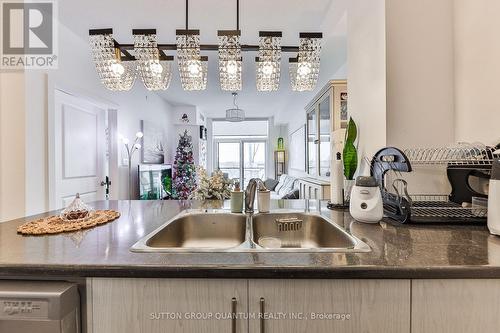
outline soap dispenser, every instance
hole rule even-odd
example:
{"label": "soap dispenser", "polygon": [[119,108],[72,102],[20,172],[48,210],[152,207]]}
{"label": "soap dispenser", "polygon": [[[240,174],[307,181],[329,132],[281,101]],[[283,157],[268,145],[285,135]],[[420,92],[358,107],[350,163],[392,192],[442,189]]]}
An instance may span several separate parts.
{"label": "soap dispenser", "polygon": [[241,191],[240,187],[240,183],[236,180],[233,191],[231,191],[230,201],[231,211],[233,213],[241,213],[243,210],[243,199],[244,195],[243,191]]}

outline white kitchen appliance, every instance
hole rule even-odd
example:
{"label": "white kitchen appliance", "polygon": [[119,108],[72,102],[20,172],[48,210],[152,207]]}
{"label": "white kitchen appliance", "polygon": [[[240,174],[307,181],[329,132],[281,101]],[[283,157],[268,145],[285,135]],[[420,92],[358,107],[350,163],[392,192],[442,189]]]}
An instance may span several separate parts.
{"label": "white kitchen appliance", "polygon": [[355,187],[354,185],[352,189],[350,199],[350,214],[356,221],[367,223],[378,223],[383,217],[383,202],[380,189],[374,177],[367,177],[361,176],[356,179]]}

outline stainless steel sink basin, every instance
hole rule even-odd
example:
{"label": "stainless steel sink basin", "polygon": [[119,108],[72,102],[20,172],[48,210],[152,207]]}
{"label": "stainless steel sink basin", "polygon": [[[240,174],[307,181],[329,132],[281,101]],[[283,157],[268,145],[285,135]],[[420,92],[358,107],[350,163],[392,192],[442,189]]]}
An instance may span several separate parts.
{"label": "stainless steel sink basin", "polygon": [[282,211],[266,214],[247,215],[222,212],[192,211],[188,210],[182,212],[140,240],[132,246],[131,251],[136,252],[313,252],[370,252],[369,246],[360,240],[348,233],[328,219],[318,214],[293,211]]}
{"label": "stainless steel sink basin", "polygon": [[236,247],[245,242],[246,226],[246,216],[241,214],[217,213],[187,213],[171,220],[135,244],[132,249],[134,251],[159,252],[176,250],[183,251],[211,251],[215,249],[222,250]]}
{"label": "stainless steel sink basin", "polygon": [[346,232],[320,215],[305,213],[272,213],[270,214],[258,214],[253,217],[252,226],[253,242],[262,248],[273,251],[279,250],[286,251],[353,252],[364,252],[369,251],[369,246]]}

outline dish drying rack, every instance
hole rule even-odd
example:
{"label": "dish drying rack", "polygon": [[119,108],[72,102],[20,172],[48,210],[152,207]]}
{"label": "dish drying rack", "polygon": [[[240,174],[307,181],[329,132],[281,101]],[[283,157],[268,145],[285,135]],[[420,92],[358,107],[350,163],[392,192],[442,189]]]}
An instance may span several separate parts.
{"label": "dish drying rack", "polygon": [[[455,146],[432,148],[410,148],[401,150],[394,147],[389,147],[379,150],[371,160],[364,159],[370,166],[371,173],[380,186],[384,203],[384,213],[389,217],[402,223],[485,223],[487,212],[485,208],[471,207],[470,202],[472,196],[488,197],[483,194],[471,192],[472,190],[467,184],[469,175],[472,174],[482,178],[489,178],[493,161],[497,156],[494,148],[479,144],[461,143]],[[410,195],[408,191],[408,182],[403,179],[402,172],[412,172],[415,166],[441,166],[447,168],[448,178],[452,186],[452,193],[445,194]],[[391,182],[389,191],[386,186],[389,181],[386,176],[388,172],[393,172],[397,178]]]}

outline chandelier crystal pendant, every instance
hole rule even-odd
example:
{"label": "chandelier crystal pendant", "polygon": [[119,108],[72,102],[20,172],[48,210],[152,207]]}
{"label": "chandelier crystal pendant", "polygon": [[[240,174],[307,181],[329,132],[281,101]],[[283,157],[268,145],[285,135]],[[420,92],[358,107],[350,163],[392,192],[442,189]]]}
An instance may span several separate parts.
{"label": "chandelier crystal pendant", "polygon": [[105,87],[110,90],[115,91],[127,91],[131,89],[135,81],[136,75],[136,68],[137,64],[134,60],[122,61],[122,52],[116,45],[113,35],[112,29],[97,29],[89,31],[89,40],[92,56],[98,76]]}
{"label": "chandelier crystal pendant", "polygon": [[226,121],[235,122],[240,122],[245,120],[245,115],[244,110],[243,110],[238,106],[236,100],[238,95],[237,91],[232,93],[233,99],[233,107],[226,110]]}
{"label": "chandelier crystal pendant", "polygon": [[261,31],[259,34],[259,54],[256,59],[257,65],[257,69],[256,86],[258,91],[277,91],[279,88],[281,56],[281,45],[282,33],[280,32]]}
{"label": "chandelier crystal pendant", "polygon": [[188,91],[199,90],[205,90],[206,88],[208,65],[207,57],[203,58],[200,54],[200,34],[199,30],[191,30],[185,29],[183,30],[176,30],[177,54],[181,82],[183,89]]}
{"label": "chandelier crystal pendant", "polygon": [[172,76],[172,65],[173,57],[164,55],[158,48],[156,30],[154,29],[133,29],[134,49],[139,74],[146,88],[151,91],[164,90],[168,89]]}
{"label": "chandelier crystal pendant", "polygon": [[320,67],[320,57],[322,33],[300,33],[299,38],[299,50],[297,58],[293,58],[289,59],[290,63],[290,79],[292,90],[297,91],[312,91],[316,86],[318,80]]}
{"label": "chandelier crystal pendant", "polygon": [[242,88],[242,62],[240,38],[241,34],[240,30],[218,30],[218,39],[219,73],[221,89],[224,91],[240,91]]}

